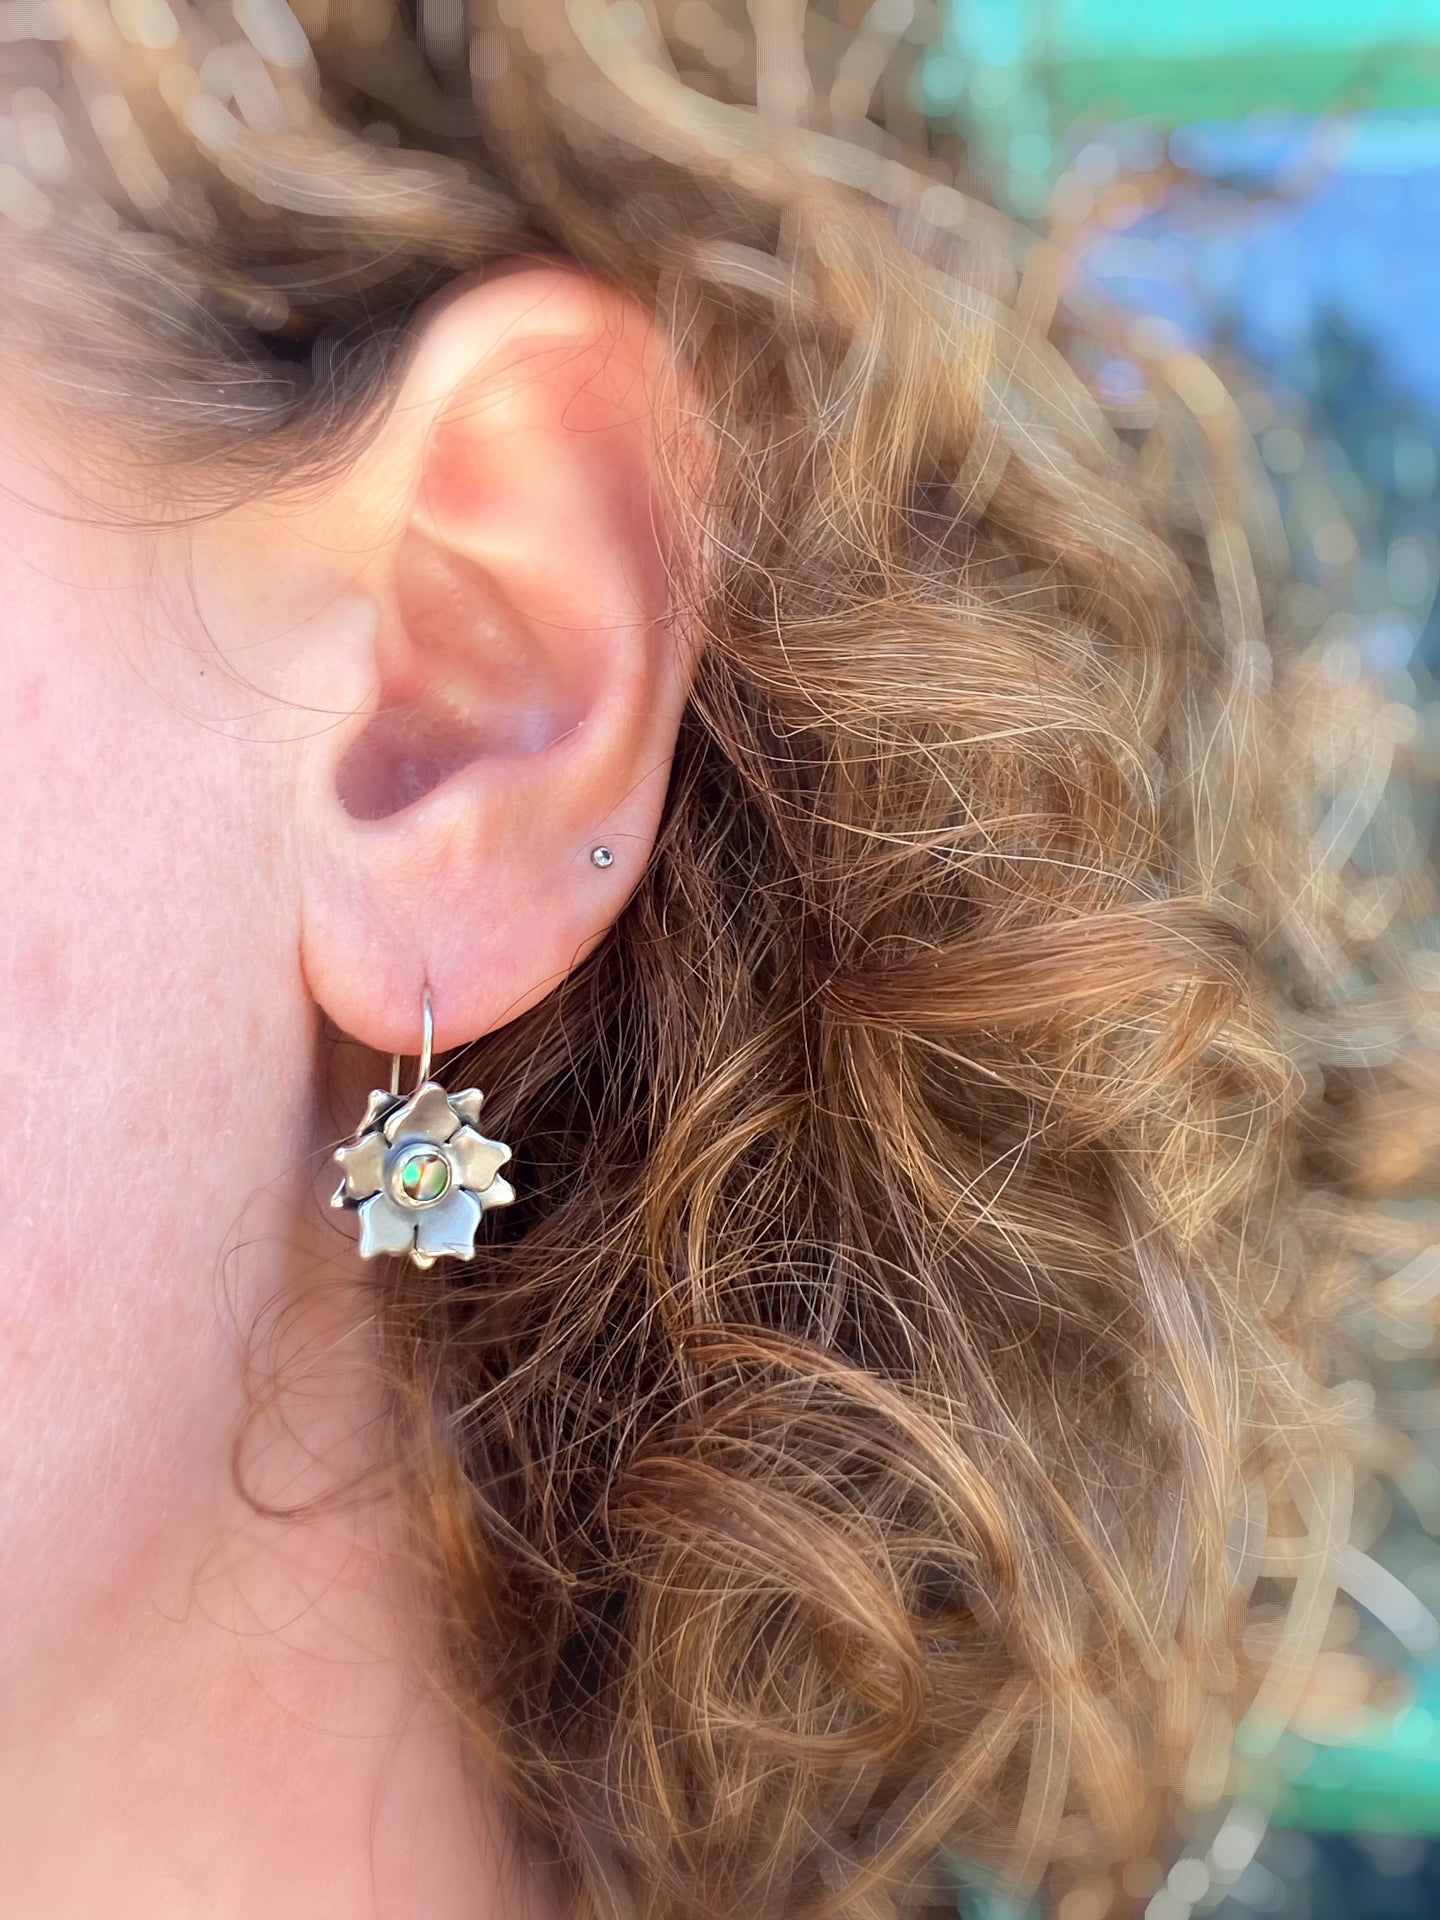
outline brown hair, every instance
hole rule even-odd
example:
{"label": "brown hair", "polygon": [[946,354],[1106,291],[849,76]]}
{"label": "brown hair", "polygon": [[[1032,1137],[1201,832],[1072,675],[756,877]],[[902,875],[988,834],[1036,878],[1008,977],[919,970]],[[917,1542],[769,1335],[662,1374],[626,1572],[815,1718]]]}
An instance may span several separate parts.
{"label": "brown hair", "polygon": [[[1215,375],[1181,352],[1157,359],[1143,403],[1108,419],[1088,375],[1107,323],[1062,309],[1056,257],[953,186],[954,158],[927,150],[879,7],[858,35],[801,8],[757,7],[754,39],[714,5],[501,0],[498,9],[270,0],[95,8],[49,0],[24,111],[51,115],[71,158],[64,188],[12,167],[0,185],[27,267],[2,320],[52,405],[101,409],[156,482],[202,504],[336,470],[388,392],[387,363],[414,303],[451,274],[503,253],[561,246],[661,315],[720,451],[701,495],[676,497],[675,609],[704,645],[657,852],[614,934],[550,999],[455,1063],[519,1153],[520,1199],[465,1277],[387,1275],[384,1348],[461,1701],[588,1916],[894,1915],[943,1894],[946,1853],[1063,1885],[1145,1847],[1160,1796],[1215,1804],[1238,1711],[1279,1726],[1322,1626],[1350,1499],[1326,1324],[1330,1295],[1384,1239],[1356,1240],[1316,1036],[1345,1033],[1356,935],[1337,883],[1307,867],[1311,740],[1363,751],[1364,695],[1339,720],[1304,660],[1273,688],[1242,431]],[[1288,1608],[1268,1676],[1242,1654],[1238,1629],[1262,1572]]]}

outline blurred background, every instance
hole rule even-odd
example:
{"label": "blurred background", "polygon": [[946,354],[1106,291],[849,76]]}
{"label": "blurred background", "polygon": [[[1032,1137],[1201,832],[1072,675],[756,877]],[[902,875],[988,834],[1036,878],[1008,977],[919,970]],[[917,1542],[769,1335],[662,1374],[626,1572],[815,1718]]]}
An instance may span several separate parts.
{"label": "blurred background", "polygon": [[[1378,674],[1395,717],[1395,777],[1409,793],[1408,828],[1372,849],[1378,899],[1435,856],[1440,738],[1440,0],[942,0],[942,34],[917,71],[918,107],[963,137],[970,161],[1002,205],[1076,247],[1094,284],[1141,316],[1148,346],[1194,346],[1217,361],[1239,400],[1276,490],[1296,568],[1283,625],[1319,650],[1326,676],[1340,683]],[[1190,1859],[1131,1870],[1129,1890],[1152,1920],[1270,1915],[1286,1920],[1421,1920],[1440,1915],[1440,1353],[1433,1311],[1386,1317],[1378,1308],[1364,1335],[1380,1357],[1380,1411],[1392,1430],[1389,1493],[1378,1494],[1309,1696],[1279,1748],[1240,1758],[1239,1803]],[[1437,1142],[1409,1136],[1402,1123],[1377,1142],[1387,1189],[1410,1182],[1423,1206]],[[1101,376],[1117,406],[1140,392],[1138,371],[1119,354]],[[1440,1255],[1405,1279],[1414,1303],[1440,1302]],[[975,1889],[960,1899],[967,1920],[1008,1920],[1015,1910]],[[1109,1897],[1068,1893],[1057,1920],[1099,1920]]]}

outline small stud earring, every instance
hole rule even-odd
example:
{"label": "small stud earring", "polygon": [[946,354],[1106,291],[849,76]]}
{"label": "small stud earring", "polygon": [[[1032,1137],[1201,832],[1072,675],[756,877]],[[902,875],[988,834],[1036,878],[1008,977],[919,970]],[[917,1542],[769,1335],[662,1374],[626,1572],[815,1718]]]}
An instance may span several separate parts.
{"label": "small stud earring", "polygon": [[615,860],[614,852],[607,846],[601,845],[595,847],[591,852],[590,857],[592,864],[599,869],[606,869],[613,865]]}
{"label": "small stud earring", "polygon": [[362,1123],[353,1141],[337,1150],[333,1157],[345,1173],[330,1205],[360,1213],[359,1253],[366,1259],[382,1254],[408,1255],[417,1267],[428,1268],[440,1257],[472,1259],[476,1232],[484,1212],[515,1200],[514,1189],[498,1172],[511,1157],[511,1148],[479,1133],[477,1125],[483,1095],[475,1088],[449,1094],[430,1077],[434,1018],[428,986],[423,995],[422,1040],[415,1090],[407,1099],[399,1094],[401,1055],[393,1056],[390,1090],[371,1091]]}

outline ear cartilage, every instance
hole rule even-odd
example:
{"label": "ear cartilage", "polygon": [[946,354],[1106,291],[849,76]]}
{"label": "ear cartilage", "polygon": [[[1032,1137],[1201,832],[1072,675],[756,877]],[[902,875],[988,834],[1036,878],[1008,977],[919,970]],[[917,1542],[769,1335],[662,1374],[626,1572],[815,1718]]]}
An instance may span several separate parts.
{"label": "ear cartilage", "polygon": [[591,863],[598,869],[607,869],[614,864],[615,856],[613,851],[607,846],[601,845],[595,847],[591,852],[590,857]]}

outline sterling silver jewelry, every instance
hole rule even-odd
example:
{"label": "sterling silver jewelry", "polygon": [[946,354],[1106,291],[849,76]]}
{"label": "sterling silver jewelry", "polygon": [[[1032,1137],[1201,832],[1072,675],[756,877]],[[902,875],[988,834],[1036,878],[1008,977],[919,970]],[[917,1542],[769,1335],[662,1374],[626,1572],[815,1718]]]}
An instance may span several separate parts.
{"label": "sterling silver jewelry", "polygon": [[590,858],[593,865],[600,869],[607,869],[614,864],[615,856],[613,850],[607,846],[600,845],[591,850]]}
{"label": "sterling silver jewelry", "polygon": [[332,1207],[359,1212],[361,1232],[358,1252],[366,1259],[382,1254],[408,1255],[417,1267],[428,1268],[440,1257],[473,1258],[476,1232],[485,1211],[512,1203],[516,1193],[498,1171],[511,1157],[511,1148],[480,1133],[477,1124],[483,1096],[477,1088],[451,1093],[429,1078],[433,1045],[433,1015],[428,985],[423,994],[422,1037],[415,1090],[407,1099],[399,1095],[401,1056],[393,1056],[390,1089],[370,1092],[364,1118],[354,1140],[333,1154],[345,1174],[331,1201]]}

